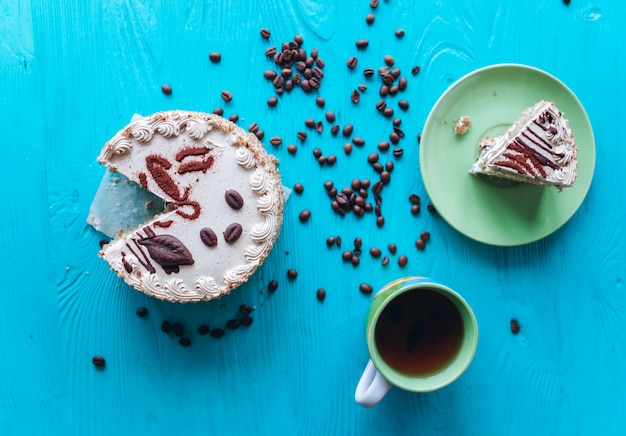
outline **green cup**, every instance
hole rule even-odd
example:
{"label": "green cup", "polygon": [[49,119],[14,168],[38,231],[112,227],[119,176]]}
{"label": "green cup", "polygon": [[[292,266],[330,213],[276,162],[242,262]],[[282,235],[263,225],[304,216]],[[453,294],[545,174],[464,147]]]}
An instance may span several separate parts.
{"label": "green cup", "polygon": [[366,326],[366,340],[370,358],[356,388],[355,401],[366,407],[373,407],[384,397],[392,385],[408,391],[419,392],[429,392],[445,387],[460,377],[469,366],[474,356],[478,342],[478,325],[472,309],[457,292],[426,277],[406,277],[391,282],[378,291],[373,298],[368,312]]}

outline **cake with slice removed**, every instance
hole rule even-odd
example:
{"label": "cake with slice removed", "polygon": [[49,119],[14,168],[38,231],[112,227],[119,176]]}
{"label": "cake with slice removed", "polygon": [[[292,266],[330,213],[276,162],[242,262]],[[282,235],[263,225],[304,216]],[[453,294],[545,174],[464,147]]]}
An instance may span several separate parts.
{"label": "cake with slice removed", "polygon": [[573,186],[577,175],[576,171],[578,163],[577,158],[578,149],[568,121],[553,102],[542,100],[523,111],[519,119],[512,124],[502,136],[484,138],[479,144],[480,154],[469,172],[475,175],[480,174],[509,179],[516,181],[546,186],[554,186],[559,189]]}
{"label": "cake with slice removed", "polygon": [[132,122],[106,143],[98,158],[99,162],[156,195],[166,203],[165,211],[130,231],[121,232],[109,243],[103,246],[99,253],[119,276],[136,289],[156,298],[178,302],[189,302],[211,300],[226,294],[247,281],[268,256],[278,236],[283,219],[284,199],[276,158],[267,154],[257,137],[219,116],[199,112],[169,111],[154,114]]}

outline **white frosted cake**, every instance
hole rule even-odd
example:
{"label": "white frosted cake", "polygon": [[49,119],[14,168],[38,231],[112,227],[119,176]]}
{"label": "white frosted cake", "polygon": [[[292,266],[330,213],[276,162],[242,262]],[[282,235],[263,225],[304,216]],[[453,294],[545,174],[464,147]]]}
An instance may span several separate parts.
{"label": "white frosted cake", "polygon": [[483,139],[479,145],[480,155],[470,170],[471,174],[481,174],[509,179],[516,181],[547,186],[555,186],[560,190],[564,187],[572,187],[577,176],[576,170],[578,165],[577,156],[578,150],[568,121],[552,101],[540,101],[531,107],[524,110],[520,118],[512,124],[502,136]]}
{"label": "white frosted cake", "polygon": [[167,205],[166,210],[133,230],[118,234],[113,241],[103,246],[100,254],[117,274],[137,290],[160,299],[179,302],[189,302],[211,300],[226,294],[248,280],[269,254],[281,229],[284,207],[284,198],[276,159],[267,153],[257,138],[231,122],[215,115],[197,112],[170,111],[155,114],[132,122],[106,143],[98,158],[99,162],[161,198]]}

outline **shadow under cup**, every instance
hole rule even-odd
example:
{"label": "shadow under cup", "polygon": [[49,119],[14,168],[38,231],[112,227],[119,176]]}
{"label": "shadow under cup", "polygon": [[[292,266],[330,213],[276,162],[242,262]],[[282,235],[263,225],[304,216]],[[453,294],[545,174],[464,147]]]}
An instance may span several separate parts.
{"label": "shadow under cup", "polygon": [[373,299],[366,332],[369,354],[374,365],[384,378],[392,384],[408,391],[427,392],[442,388],[459,378],[469,366],[476,351],[478,339],[478,327],[474,313],[465,300],[457,293],[449,288],[426,279],[414,278],[401,283],[391,284],[381,290]]}

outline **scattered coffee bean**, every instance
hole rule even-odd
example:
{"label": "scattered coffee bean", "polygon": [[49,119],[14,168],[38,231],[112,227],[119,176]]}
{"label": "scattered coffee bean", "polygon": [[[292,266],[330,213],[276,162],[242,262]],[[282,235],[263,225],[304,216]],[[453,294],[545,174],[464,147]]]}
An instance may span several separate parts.
{"label": "scattered coffee bean", "polygon": [[370,285],[366,283],[361,283],[359,286],[360,293],[361,292],[365,294],[371,294],[373,291],[373,287]]}
{"label": "scattered coffee bean", "polygon": [[405,31],[402,29],[398,29],[395,31],[395,35],[397,38],[401,38],[405,36]]}
{"label": "scattered coffee bean", "polygon": [[346,124],[343,128],[342,133],[344,137],[348,137],[352,135],[353,131],[353,125],[351,124]]}
{"label": "scattered coffee bean", "polygon": [[92,358],[92,362],[94,366],[99,367],[104,367],[106,363],[105,359],[101,356],[95,356]]}
{"label": "scattered coffee bean", "polygon": [[323,123],[320,121],[318,121],[315,125],[315,129],[318,133],[322,133],[323,129]]}
{"label": "scattered coffee bean", "polygon": [[363,146],[365,143],[364,139],[360,137],[355,137],[352,139],[352,143],[357,146]]}
{"label": "scattered coffee bean", "polygon": [[215,338],[221,338],[224,336],[225,332],[224,330],[220,328],[215,328],[217,329],[213,329],[210,331],[210,335]]}
{"label": "scattered coffee bean", "polygon": [[385,55],[383,61],[384,59],[384,63],[389,66],[393,66],[395,62],[395,59],[390,55]]}
{"label": "scattered coffee bean", "polygon": [[420,204],[420,202],[421,200],[419,196],[415,194],[410,194],[408,198],[410,203],[413,204]]}
{"label": "scattered coffee bean", "polygon": [[293,269],[289,269],[287,272],[287,276],[289,279],[293,279],[297,278],[298,272],[297,274],[297,270]]}
{"label": "scattered coffee bean", "polygon": [[419,214],[421,208],[419,204],[412,204],[410,209],[412,214],[415,215]]}
{"label": "scattered coffee bean", "polygon": [[178,342],[179,342],[180,345],[184,347],[188,347],[191,345],[191,341],[189,338],[185,337],[181,337]]}
{"label": "scattered coffee bean", "polygon": [[360,101],[360,94],[357,90],[353,90],[351,94],[351,100],[353,104],[358,104]]}
{"label": "scattered coffee bean", "polygon": [[304,190],[304,186],[300,183],[296,183],[293,188],[294,192],[301,194]]}
{"label": "scattered coffee bean", "polygon": [[571,0],[563,0],[563,2],[566,6],[570,6],[569,5],[571,2]]}
{"label": "scattered coffee bean", "polygon": [[383,257],[383,258],[381,262],[382,266],[384,266],[388,265],[389,261],[389,257],[387,256]]}
{"label": "scattered coffee bean", "polygon": [[368,47],[369,43],[370,42],[366,39],[360,39],[356,41],[356,47],[359,49],[364,49]]}
{"label": "scattered coffee bean", "polygon": [[254,134],[255,133],[259,130],[259,126],[258,123],[254,122],[248,126],[248,131]]}
{"label": "scattered coffee bean", "polygon": [[367,90],[367,86],[364,84],[359,84],[358,86],[357,84],[357,89],[361,92],[365,92]]}
{"label": "scattered coffee bean", "polygon": [[264,77],[269,80],[273,81],[277,76],[277,73],[273,70],[265,70],[264,73]]}
{"label": "scattered coffee bean", "polygon": [[427,231],[423,231],[420,235],[420,239],[426,241],[430,239],[430,233]]}
{"label": "scattered coffee bean", "polygon": [[297,148],[294,144],[290,144],[289,146],[288,144],[287,151],[291,154],[296,154],[297,150]]}
{"label": "scattered coffee bean", "polygon": [[267,104],[270,107],[274,107],[278,104],[278,100],[277,97],[273,96],[269,98],[268,97]]}
{"label": "scattered coffee bean", "polygon": [[325,289],[321,288],[319,288],[318,290],[317,288],[316,296],[319,301],[323,301],[324,300],[326,296],[326,292]]}
{"label": "scattered coffee bean", "polygon": [[435,213],[436,211],[435,206],[431,203],[430,202],[427,206],[427,210],[432,213]]}
{"label": "scattered coffee bean", "polygon": [[163,321],[161,325],[161,328],[162,332],[166,333],[170,333],[171,332],[173,328],[172,324],[168,321]]}
{"label": "scattered coffee bean", "polygon": [[327,157],[327,162],[326,162],[329,166],[333,166],[336,163],[337,159],[336,155],[332,154]]}
{"label": "scattered coffee bean", "polygon": [[136,310],[136,313],[139,317],[144,318],[148,313],[148,309],[144,307],[141,307]]}
{"label": "scattered coffee bean", "polygon": [[394,111],[393,108],[389,107],[386,107],[383,111],[383,116],[388,117],[386,118],[390,118],[394,115]]}
{"label": "scattered coffee bean", "polygon": [[378,153],[374,152],[373,152],[369,154],[367,158],[368,163],[373,164],[379,161],[379,157]]}
{"label": "scattered coffee bean", "polygon": [[303,142],[307,139],[307,135],[306,132],[300,131],[297,134],[298,139]]}
{"label": "scattered coffee bean", "polygon": [[372,247],[369,252],[370,252],[370,255],[375,258],[379,258],[381,255],[382,254],[380,249],[376,247]]}
{"label": "scattered coffee bean", "polygon": [[393,149],[393,156],[396,157],[400,157],[402,156],[404,152],[402,148],[398,147]]}
{"label": "scattered coffee bean", "polygon": [[327,111],[325,115],[327,122],[332,123],[333,123],[336,119],[335,115],[333,111]]}
{"label": "scattered coffee bean", "polygon": [[338,125],[333,125],[331,129],[331,133],[333,136],[337,135],[340,129]]}
{"label": "scattered coffee bean", "polygon": [[350,143],[345,143],[343,149],[344,149],[344,153],[347,155],[351,154],[352,150],[352,144]]}
{"label": "scattered coffee bean", "polygon": [[273,57],[277,54],[277,50],[276,47],[272,46],[270,47],[268,47],[265,51],[265,55],[268,57]]}
{"label": "scattered coffee bean", "polygon": [[209,55],[209,59],[214,63],[219,63],[221,60],[221,54],[218,52],[210,52]]}
{"label": "scattered coffee bean", "polygon": [[310,219],[311,215],[311,213],[308,209],[304,209],[306,210],[301,211],[299,215],[299,220],[302,222],[306,222]]}
{"label": "scattered coffee bean", "polygon": [[229,120],[234,123],[236,123],[239,119],[239,118],[238,114],[232,114],[231,116],[230,114]]}
{"label": "scattered coffee bean", "polygon": [[354,255],[353,255],[351,259],[351,264],[356,267],[357,266],[358,266],[360,262],[360,258],[358,256]]}
{"label": "scattered coffee bean", "polygon": [[307,118],[305,121],[305,126],[310,128],[314,128],[316,124],[314,119],[310,118]]}
{"label": "scattered coffee bean", "polygon": [[367,68],[363,70],[363,75],[366,77],[370,77],[374,75],[374,70],[371,68]]}
{"label": "scattered coffee bean", "polygon": [[238,311],[243,315],[249,315],[252,311],[252,307],[246,304],[241,304],[239,307]]}
{"label": "scattered coffee bean", "polygon": [[161,87],[163,94],[168,95],[168,96],[172,94],[172,90],[171,86],[167,84],[163,84]]}
{"label": "scattered coffee bean", "polygon": [[241,319],[240,321],[242,326],[248,326],[252,325],[253,321],[253,318],[248,315],[244,315]]}
{"label": "scattered coffee bean", "polygon": [[226,322],[226,328],[233,330],[239,328],[241,324],[240,320],[238,319],[231,319]]}
{"label": "scattered coffee bean", "polygon": [[381,228],[385,225],[384,224],[385,221],[383,216],[378,216],[376,219],[376,223],[377,227]]}
{"label": "scattered coffee bean", "polygon": [[229,244],[235,243],[240,237],[243,231],[241,224],[237,223],[231,223],[226,229],[223,234],[225,241]]}
{"label": "scattered coffee bean", "polygon": [[349,69],[355,69],[358,63],[358,59],[356,57],[352,56],[347,60],[346,64]]}
{"label": "scattered coffee bean", "polygon": [[[275,280],[273,280],[268,283],[268,291],[270,292],[274,292],[276,291],[278,287],[278,282]],[[297,276],[297,273],[296,274]]]}
{"label": "scattered coffee bean", "polygon": [[422,239],[417,239],[415,243],[416,246],[419,251],[424,250],[426,245],[424,240]]}
{"label": "scattered coffee bean", "polygon": [[220,116],[223,116],[224,111],[223,108],[219,107],[213,110],[213,114]]}
{"label": "scattered coffee bean", "polygon": [[388,246],[388,249],[391,254],[396,254],[397,250],[397,248],[396,244],[392,243],[391,242]]}
{"label": "scattered coffee bean", "polygon": [[323,108],[325,105],[325,99],[322,97],[317,97],[316,100],[316,105],[321,108]]}
{"label": "scattered coffee bean", "polygon": [[379,96],[383,98],[390,94],[390,89],[388,86],[384,85],[382,85],[379,89]]}
{"label": "scattered coffee bean", "polygon": [[377,102],[375,106],[377,111],[382,112],[386,109],[386,102],[383,100],[381,100]]}
{"label": "scattered coffee bean", "polygon": [[225,200],[228,205],[233,209],[238,210],[242,208],[244,204],[244,201],[242,196],[235,190],[230,189],[232,190],[227,190],[225,193]]}
{"label": "scattered coffee bean", "polygon": [[415,75],[419,74],[420,70],[421,70],[420,66],[414,66],[412,69],[412,74]]}
{"label": "scattered coffee bean", "polygon": [[224,90],[226,91],[222,91],[221,95],[222,99],[226,102],[231,102],[233,97],[232,94],[230,91]]}
{"label": "scattered coffee bean", "polygon": [[401,99],[403,100],[399,100],[398,103],[399,108],[403,110],[408,110],[409,106],[409,104],[407,100]]}
{"label": "scattered coffee bean", "polygon": [[353,255],[352,251],[348,250],[347,250],[342,253],[342,259],[345,261],[349,261],[352,259]]}
{"label": "scattered coffee bean", "polygon": [[282,138],[281,138],[277,136],[272,136],[274,137],[270,138],[270,144],[275,145],[273,146],[278,146],[282,144]]}
{"label": "scattered coffee bean", "polygon": [[389,172],[387,171],[382,171],[380,174],[380,181],[384,183],[384,184],[388,184],[390,182],[391,178],[391,176]]}
{"label": "scattered coffee bean", "polygon": [[211,229],[207,227],[200,229],[200,238],[201,240],[206,246],[211,247],[215,247],[218,243],[218,238],[214,231]]}
{"label": "scattered coffee bean", "polygon": [[266,39],[270,38],[271,34],[271,33],[268,29],[264,28],[260,30],[260,34],[262,38]]}
{"label": "scattered coffee bean", "polygon": [[[519,322],[515,319],[511,319],[510,323],[510,327],[511,331],[514,335],[517,335],[520,331],[521,328]],[[569,2],[570,1],[566,2],[569,3]]]}
{"label": "scattered coffee bean", "polygon": [[322,156],[322,151],[321,149],[316,147],[312,150],[313,156],[317,159]]}
{"label": "scattered coffee bean", "polygon": [[205,335],[209,333],[210,332],[210,328],[208,325],[204,324],[202,325],[200,325],[197,330],[198,334],[203,335]]}
{"label": "scattered coffee bean", "polygon": [[407,265],[408,261],[408,257],[405,255],[400,255],[398,259],[398,264],[400,267],[404,267]]}
{"label": "scattered coffee bean", "polygon": [[335,237],[331,236],[329,236],[326,240],[326,244],[328,247],[332,247],[335,243]]}
{"label": "scattered coffee bean", "polygon": [[381,151],[387,151],[390,147],[390,146],[389,142],[385,141],[381,141],[380,143],[379,141],[377,148]]}
{"label": "scattered coffee bean", "polygon": [[375,19],[375,18],[374,14],[370,13],[366,15],[366,20],[365,18],[366,23],[370,25],[374,23]]}

